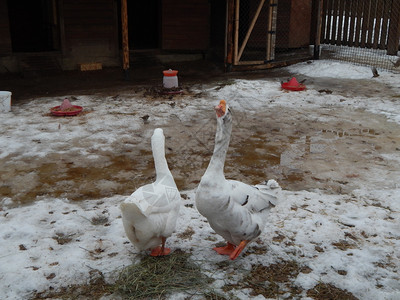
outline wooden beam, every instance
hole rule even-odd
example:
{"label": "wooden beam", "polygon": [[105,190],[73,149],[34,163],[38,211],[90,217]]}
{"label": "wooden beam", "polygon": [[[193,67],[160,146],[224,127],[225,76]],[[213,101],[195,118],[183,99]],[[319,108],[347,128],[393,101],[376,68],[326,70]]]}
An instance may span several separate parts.
{"label": "wooden beam", "polygon": [[256,12],[252,20],[245,37],[239,51],[237,60],[239,61],[243,53],[245,46],[246,46],[251,33],[252,32],[259,15],[263,6],[265,2],[265,0],[261,0],[258,7]]}
{"label": "wooden beam", "polygon": [[129,68],[129,49],[128,28],[128,23],[127,4],[127,0],[121,0],[121,11],[122,31],[122,38],[123,58],[123,68],[126,72]]}
{"label": "wooden beam", "polygon": [[238,48],[239,30],[239,14],[240,4],[240,0],[236,0],[235,3],[235,21],[234,19],[235,24],[235,28],[234,43],[234,64],[237,64],[238,62]]}
{"label": "wooden beam", "polygon": [[314,44],[314,59],[316,59],[316,60],[320,58],[320,48],[322,29],[323,7],[323,4],[324,0],[315,0],[317,1],[316,6],[316,28]]}
{"label": "wooden beam", "polygon": [[230,69],[230,64],[231,66],[233,62],[234,50],[234,22],[235,8],[234,4],[235,0],[229,0],[227,1],[226,24],[226,35],[225,39],[226,43],[226,67]]}
{"label": "wooden beam", "polygon": [[[288,61],[280,61],[253,65],[245,64],[247,62],[242,62],[238,65],[234,66],[233,67],[232,71],[244,71],[249,70],[247,71],[256,70],[262,70],[274,68],[279,67],[283,67],[287,66],[301,62],[309,60],[309,58],[298,58],[300,59],[296,59]],[[254,61],[255,63],[259,63],[258,61]]]}
{"label": "wooden beam", "polygon": [[267,32],[266,59],[267,61],[271,61],[275,59],[276,34],[277,12],[277,0],[269,0],[268,19]]}

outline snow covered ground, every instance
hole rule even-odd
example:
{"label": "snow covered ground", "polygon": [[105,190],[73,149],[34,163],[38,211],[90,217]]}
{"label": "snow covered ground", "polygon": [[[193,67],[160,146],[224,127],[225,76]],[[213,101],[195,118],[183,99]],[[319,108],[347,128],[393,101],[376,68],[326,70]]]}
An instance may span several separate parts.
{"label": "snow covered ground", "polygon": [[[172,251],[178,248],[190,254],[193,261],[201,261],[203,271],[216,280],[212,284],[221,294],[223,286],[237,282],[249,270],[258,265],[267,266],[281,262],[294,261],[305,270],[291,277],[292,284],[304,289],[300,296],[306,300],[306,291],[323,282],[349,292],[359,299],[400,299],[400,188],[398,167],[400,160],[400,136],[391,136],[393,151],[383,156],[389,166],[383,171],[357,170],[355,185],[350,191],[339,193],[320,189],[284,190],[282,199],[271,212],[268,224],[257,242],[252,244],[239,258],[221,269],[216,266],[228,259],[216,254],[211,248],[222,239],[213,232],[194,206],[194,189],[180,190],[184,197],[176,232],[167,242]],[[373,115],[383,117],[398,130],[400,126],[400,77],[398,73],[380,72],[380,77],[374,79],[369,68],[336,62],[316,61],[312,63],[302,63],[287,68],[295,75],[313,78],[350,79],[388,86],[393,92],[392,96],[349,96],[333,93],[321,93],[308,84],[308,90],[301,92],[287,92],[280,89],[279,79],[235,80],[224,86],[200,85],[191,88],[194,95],[182,96],[172,113],[168,101],[155,104],[134,93],[121,95],[116,106],[114,99],[75,95],[75,104],[96,112],[72,118],[48,118],[43,122],[43,107],[51,107],[61,104],[62,97],[36,99],[14,107],[10,113],[2,113],[0,121],[0,158],[8,160],[7,168],[23,168],[30,158],[58,155],[61,159],[72,153],[83,155],[88,161],[97,159],[96,150],[111,151],[118,141],[144,140],[148,142],[153,130],[143,129],[143,120],[128,115],[133,112],[138,115],[151,114],[153,127],[167,127],[172,117],[178,116],[182,122],[189,122],[200,112],[212,111],[212,107],[221,99],[226,99],[235,111],[255,113],[265,110],[283,108],[310,111],[322,108],[331,111],[367,111]],[[36,293],[91,282],[95,270],[101,272],[110,283],[120,269],[138,259],[137,252],[126,237],[121,222],[119,205],[127,196],[117,194],[99,199],[76,201],[63,197],[50,197],[45,194],[31,196],[31,202],[24,204],[17,201],[11,195],[0,195],[0,280],[1,299],[28,299]],[[29,184],[35,181],[35,171],[13,180],[24,182],[12,187],[13,194],[32,188]],[[250,289],[230,290],[225,295],[242,299],[255,297]],[[314,116],[315,120],[322,120],[328,116]],[[101,180],[96,185],[112,184]],[[368,176],[377,180],[364,181]],[[124,147],[135,147],[132,142]],[[7,181],[2,173],[1,182]],[[258,294],[257,299],[265,298]]]}

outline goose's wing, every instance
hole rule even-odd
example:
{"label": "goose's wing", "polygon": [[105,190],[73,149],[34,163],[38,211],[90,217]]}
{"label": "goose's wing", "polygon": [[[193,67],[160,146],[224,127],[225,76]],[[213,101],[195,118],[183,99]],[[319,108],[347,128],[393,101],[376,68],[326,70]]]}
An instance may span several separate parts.
{"label": "goose's wing", "polygon": [[242,206],[247,208],[250,212],[255,213],[260,212],[266,209],[276,205],[278,198],[278,193],[280,189],[279,185],[273,180],[271,180],[266,183],[255,185],[249,185],[238,181],[230,180],[229,181],[231,189],[230,195],[232,200],[236,203]]}
{"label": "goose's wing", "polygon": [[141,187],[128,197],[124,202],[127,203],[135,203],[142,211],[146,216],[150,213],[165,212],[171,207],[170,203],[176,202],[180,202],[181,199],[180,194],[177,188],[173,186],[156,183],[152,183]]}

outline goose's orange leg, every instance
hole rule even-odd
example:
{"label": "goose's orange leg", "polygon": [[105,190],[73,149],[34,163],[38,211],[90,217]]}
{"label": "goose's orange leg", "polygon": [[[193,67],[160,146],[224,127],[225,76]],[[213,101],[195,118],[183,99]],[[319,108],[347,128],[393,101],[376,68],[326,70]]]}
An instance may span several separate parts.
{"label": "goose's orange leg", "polygon": [[235,260],[246,246],[249,242],[250,241],[243,240],[245,241],[241,241],[240,243],[234,250],[230,255],[230,259],[233,260]]}
{"label": "goose's orange leg", "polygon": [[235,249],[236,246],[228,242],[226,246],[220,247],[214,247],[213,250],[214,250],[218,253],[222,255],[231,255],[231,254]]}
{"label": "goose's orange leg", "polygon": [[171,251],[171,249],[165,247],[166,238],[164,237],[162,237],[162,243],[161,247],[159,246],[153,249],[150,254],[152,256],[163,256],[168,255]]}

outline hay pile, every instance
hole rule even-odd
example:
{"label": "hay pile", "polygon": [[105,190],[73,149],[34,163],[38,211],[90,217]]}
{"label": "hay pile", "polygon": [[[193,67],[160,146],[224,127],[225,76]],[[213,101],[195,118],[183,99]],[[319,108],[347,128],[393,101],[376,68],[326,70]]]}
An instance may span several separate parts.
{"label": "hay pile", "polygon": [[122,270],[115,284],[115,292],[127,299],[161,298],[168,294],[182,292],[192,294],[200,294],[205,296],[209,299],[223,299],[213,293],[208,286],[213,280],[201,272],[200,266],[188,258],[190,255],[180,251],[176,251],[170,255],[162,257],[153,257],[149,256],[143,257],[139,263],[128,266]]}

